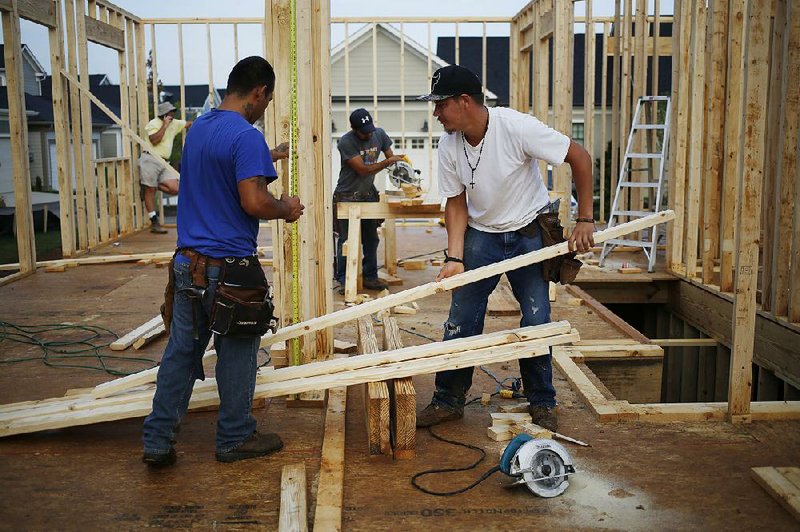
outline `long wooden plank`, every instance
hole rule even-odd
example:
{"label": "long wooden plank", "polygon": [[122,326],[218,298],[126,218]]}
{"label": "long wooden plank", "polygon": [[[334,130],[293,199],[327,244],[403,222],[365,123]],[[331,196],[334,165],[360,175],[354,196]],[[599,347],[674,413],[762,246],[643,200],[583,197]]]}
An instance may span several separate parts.
{"label": "long wooden plank", "polygon": [[328,393],[327,406],[324,429],[324,434],[320,462],[320,469],[315,508],[313,530],[340,531],[342,526],[343,491],[345,452],[345,423],[347,388],[331,388]]}
{"label": "long wooden plank", "polygon": [[[517,340],[540,338],[569,332],[569,324],[565,322],[554,322],[546,325],[492,333],[461,339],[452,340],[446,343],[437,343],[421,346],[404,348],[395,352],[385,353],[381,363],[398,362],[418,357],[433,356],[440,354],[500,345]],[[95,397],[102,397],[123,392],[140,385],[155,382],[158,368],[153,368],[135,374],[110,381],[97,386],[94,391]],[[342,371],[364,367],[373,362],[363,356],[325,362],[325,371]],[[291,373],[281,375],[299,378],[317,374],[321,367],[313,363],[282,369]],[[217,356],[213,350],[204,356],[204,362],[209,362],[211,357]]]}
{"label": "long wooden plank", "polygon": [[611,325],[626,336],[633,339],[642,344],[647,344],[651,343],[649,339],[640,332],[617,315],[582,289],[575,285],[567,285],[566,288],[569,293],[576,297],[582,299],[584,303],[595,311],[599,317]]}
{"label": "long wooden plank", "polygon": [[97,19],[89,17],[85,17],[86,33],[87,40],[113,49],[121,52],[125,52],[125,37],[123,31],[109,24]]}
{"label": "long wooden plank", "polygon": [[[340,310],[333,313],[290,326],[262,337],[262,346],[296,337],[314,331],[329,327],[389,308],[456,288],[470,283],[558,256],[569,252],[568,243],[563,243],[462,273],[438,282],[432,282],[365,303]],[[671,209],[594,233],[595,243],[601,243],[608,239],[615,238],[674,219],[674,213]]]}
{"label": "long wooden plank", "polygon": [[2,14],[2,26],[5,43],[4,48],[4,55],[7,80],[7,88],[13,181],[15,208],[14,221],[16,225],[17,250],[20,263],[20,273],[27,274],[33,270],[36,259],[36,251],[31,199],[31,179],[28,152],[28,130],[24,91],[24,80],[20,36],[20,22],[17,4],[13,3],[13,10]]}
{"label": "long wooden plank", "polygon": [[[393,436],[393,454],[396,459],[408,459],[416,457],[416,393],[411,376],[400,379],[394,379],[390,392],[392,396],[391,413],[391,425]],[[384,342],[383,346],[385,351],[402,349],[403,345],[399,327],[396,318],[386,316],[383,321],[384,331]]]}
{"label": "long wooden plank", "polygon": [[280,510],[279,515],[279,524],[278,531],[283,532],[306,532],[308,528],[306,493],[306,478],[305,463],[299,463],[286,465],[282,468]]}
{"label": "long wooden plank", "polygon": [[[366,427],[368,438],[368,454],[372,456],[384,454],[391,455],[390,424],[390,403],[388,386],[386,382],[369,382],[363,388]],[[379,349],[371,317],[366,316],[357,319],[359,354],[364,355],[379,353]]]}
{"label": "long wooden plank", "polygon": [[758,278],[761,199],[764,163],[764,138],[766,123],[765,115],[768,73],[770,10],[757,8],[751,5],[748,17],[747,76],[745,125],[747,124],[743,141],[743,166],[740,178],[739,199],[736,205],[736,226],[738,230],[736,238],[736,269],[730,385],[729,390],[729,412],[732,421],[745,420],[748,413],[752,386],[752,367],[756,314],[756,294]]}
{"label": "long wooden plank", "polygon": [[[418,360],[389,364],[332,374],[325,374],[307,378],[292,378],[280,382],[260,383],[256,385],[254,398],[282,396],[306,391],[326,389],[343,385],[347,386],[446,370],[544,355],[549,353],[552,345],[579,340],[577,332],[544,339],[521,342],[508,346],[494,347],[432,357]],[[77,409],[71,408],[42,416],[39,409],[34,414],[0,422],[0,437],[29,432],[115,420],[146,415],[152,407],[152,391],[143,393],[140,399],[127,401],[125,397],[106,398],[100,401],[125,401],[122,405],[116,404],[94,408]],[[218,403],[215,379],[208,379],[197,384],[190,403],[190,408],[213,405]],[[285,369],[267,371],[266,373],[280,375]],[[316,364],[327,364],[336,360]]]}
{"label": "long wooden plank", "polygon": [[8,12],[12,12],[15,3],[20,18],[32,21],[52,29],[57,28],[56,9],[54,3],[50,0],[2,0],[0,3],[0,11]]}
{"label": "long wooden plank", "polygon": [[[751,469],[752,475],[755,481],[760,485],[783,507],[796,519],[800,522],[800,487],[791,482],[788,477],[777,468],[773,467],[756,467]],[[796,472],[799,468],[792,468]]]}

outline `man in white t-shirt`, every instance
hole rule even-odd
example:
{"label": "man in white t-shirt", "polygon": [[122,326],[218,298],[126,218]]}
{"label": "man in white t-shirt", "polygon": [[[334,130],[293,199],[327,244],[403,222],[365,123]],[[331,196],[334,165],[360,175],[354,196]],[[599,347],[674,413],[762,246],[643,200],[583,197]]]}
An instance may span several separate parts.
{"label": "man in white t-shirt", "polygon": [[143,152],[138,162],[140,173],[140,179],[146,210],[151,221],[151,233],[164,233],[168,232],[160,225],[155,209],[155,194],[156,188],[169,195],[178,195],[179,182],[167,169],[164,162],[168,161],[172,152],[174,139],[183,129],[188,129],[192,122],[174,118],[175,108],[171,102],[163,102],[158,105],[157,116],[145,126],[149,146]]}
{"label": "man in white t-shirt", "polygon": [[[551,209],[548,192],[539,170],[539,159],[557,167],[564,162],[570,163],[577,192],[579,211],[576,226],[569,239],[571,250],[587,251],[593,246],[592,161],[587,151],[568,137],[550,128],[534,117],[508,108],[488,108],[484,105],[481,82],[474,73],[458,65],[451,65],[437,70],[432,77],[431,94],[419,98],[435,102],[434,114],[445,129],[438,146],[440,195],[446,199],[445,218],[448,240],[447,257],[437,280],[540,249],[543,240],[535,217]],[[449,317],[445,324],[444,340],[482,334],[488,297],[500,279],[498,275],[454,290]],[[529,401],[533,422],[553,431],[557,429],[555,390],[553,386],[551,355],[519,360],[524,392]],[[462,417],[466,394],[472,384],[472,367],[437,373],[433,401],[417,417],[417,427],[425,427]],[[548,285],[543,276],[541,263],[506,272],[522,313],[521,326],[539,325],[550,321]]]}

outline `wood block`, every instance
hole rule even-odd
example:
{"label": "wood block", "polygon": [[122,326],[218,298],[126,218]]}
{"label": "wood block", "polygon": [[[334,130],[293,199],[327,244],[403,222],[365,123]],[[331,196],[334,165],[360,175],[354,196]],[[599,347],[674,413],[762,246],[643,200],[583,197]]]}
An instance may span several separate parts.
{"label": "wood block", "polygon": [[49,266],[44,268],[44,271],[48,273],[60,272],[64,272],[67,268],[66,265],[62,264],[61,265]]}
{"label": "wood block", "polygon": [[340,353],[353,354],[357,353],[358,345],[355,343],[344,341],[345,340],[334,339],[334,353]]}
{"label": "wood block", "polygon": [[510,426],[510,431],[516,435],[523,433],[528,434],[537,439],[553,439],[553,432],[531,422],[527,422],[525,423],[515,423]]}
{"label": "wood block", "polygon": [[[395,379],[390,386],[390,418],[391,426],[394,436],[394,446],[393,450],[395,459],[408,459],[416,457],[416,394],[412,378]],[[383,346],[385,351],[399,349],[403,347],[401,335],[397,320],[388,316],[384,322],[384,339]]]}
{"label": "wood block", "polygon": [[413,302],[411,302],[411,306],[416,310],[420,310],[420,308],[419,304],[415,301]]}
{"label": "wood block", "polygon": [[165,328],[163,322],[162,324],[136,339],[132,345],[135,350],[139,350],[147,344],[160,336],[165,333]]}
{"label": "wood block", "polygon": [[642,269],[637,267],[623,267],[619,268],[619,273],[626,274],[638,274],[642,273]]}
{"label": "wood block", "polygon": [[[390,399],[389,390],[386,382],[369,382],[363,387],[365,411],[365,419],[367,424],[368,446],[368,455],[373,456],[382,454],[387,455],[392,455],[390,435]],[[371,319],[368,315],[357,319],[359,354],[379,353],[380,349],[378,345]]]}
{"label": "wood block", "polygon": [[507,425],[501,428],[491,427],[487,427],[487,436],[492,440],[501,442],[505,441],[509,441],[514,438],[514,435]]}
{"label": "wood block", "polygon": [[490,295],[488,301],[487,310],[487,314],[493,316],[516,316],[520,314],[520,307],[510,288],[506,283],[501,281]]}
{"label": "wood block", "polygon": [[385,282],[390,286],[398,286],[403,284],[403,279],[399,277],[392,275],[388,273],[384,270],[378,270],[378,277]]}
{"label": "wood block", "polygon": [[141,259],[136,262],[137,265],[141,266],[145,266],[150,264],[153,262],[152,259]]}
{"label": "wood block", "polygon": [[523,423],[531,421],[531,417],[526,408],[526,412],[517,412],[505,413],[507,412],[491,413],[490,415],[494,426],[499,425],[506,425],[516,423]]}
{"label": "wood block", "polygon": [[443,260],[439,259],[435,259],[431,260],[431,266],[439,267],[443,266],[444,262]]}
{"label": "wood block", "polygon": [[528,412],[529,404],[527,401],[522,403],[518,403],[513,405],[504,405],[499,407],[499,412],[513,413],[517,413]]}
{"label": "wood block", "polygon": [[387,289],[384,289],[379,293],[377,297],[379,298],[388,296],[392,293]]}
{"label": "wood block", "polygon": [[582,304],[582,300],[579,298],[569,298],[566,302],[567,306],[574,307],[580,307]]}
{"label": "wood block", "polygon": [[427,260],[423,259],[410,259],[403,261],[402,267],[406,270],[423,270],[427,268]]}
{"label": "wood block", "polygon": [[552,282],[549,282],[549,288],[548,286],[549,294],[549,300],[552,302],[556,301],[557,295],[557,293],[556,284]]}
{"label": "wood block", "polygon": [[489,393],[482,393],[481,400],[481,404],[485,406],[489,405],[491,402],[491,394]]}
{"label": "wood block", "polygon": [[412,307],[404,305],[400,305],[393,307],[392,312],[398,314],[413,315],[417,313],[417,310]]}

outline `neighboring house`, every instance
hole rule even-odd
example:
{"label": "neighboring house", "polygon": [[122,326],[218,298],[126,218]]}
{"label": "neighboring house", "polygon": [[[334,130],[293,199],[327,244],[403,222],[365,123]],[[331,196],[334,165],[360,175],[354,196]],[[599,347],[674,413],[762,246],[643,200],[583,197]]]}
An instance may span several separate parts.
{"label": "neighboring house", "polygon": [[225,93],[225,89],[214,89],[210,92],[209,85],[184,85],[185,102],[180,102],[180,85],[162,85],[159,101],[163,102],[168,101],[173,102],[179,109],[175,116],[181,117],[180,108],[185,108],[187,120],[192,120],[196,118],[200,115],[220,105]]}
{"label": "neighboring house", "polygon": [[[435,150],[443,130],[436,119],[429,120],[428,103],[416,100],[418,96],[430,92],[428,73],[428,50],[406,35],[404,39],[404,80],[401,88],[401,37],[396,27],[385,24],[376,24],[377,113],[373,103],[373,33],[371,25],[366,25],[348,38],[350,112],[362,106],[372,114],[377,126],[383,128],[394,141],[393,152],[409,154],[415,168],[421,169],[425,188],[431,191],[430,199],[438,197],[436,182],[437,167]],[[331,64],[332,176],[335,185],[342,162],[335,144],[350,128],[346,108],[345,45],[343,41],[332,50]],[[431,54],[431,71],[450,64],[437,55]],[[493,106],[498,98],[493,92],[487,92],[487,103]],[[404,128],[401,113],[401,89],[404,97]],[[383,179],[376,179],[376,186],[382,190],[386,185]],[[429,129],[431,129],[433,144],[429,145]],[[405,147],[401,144],[405,133]]]}
{"label": "neighboring house", "polygon": [[[487,37],[487,87],[498,96],[497,106],[509,106],[509,37]],[[578,142],[583,142],[585,135],[584,126],[585,34],[574,34],[573,90],[573,106],[572,129],[567,133]],[[459,42],[459,63],[482,76],[482,37],[460,37]],[[667,95],[671,92],[671,56],[662,56],[659,60],[659,81],[658,94]],[[606,138],[610,140],[613,67],[613,57],[607,57],[607,92],[606,105],[607,129]],[[439,37],[437,45],[437,55],[447,61],[455,61],[455,37]],[[601,82],[596,82],[594,94],[595,139],[599,138],[601,125],[601,113],[600,109],[602,94]],[[597,34],[595,40],[595,71],[598,78],[602,75],[603,53],[605,42],[602,34]],[[663,23],[660,30],[661,36],[671,36],[672,24]],[[604,147],[596,143],[593,149],[593,156],[598,159]],[[652,94],[651,80],[648,78],[647,93]],[[552,73],[552,57],[548,68]],[[531,78],[532,84],[535,74],[535,69]],[[549,96],[552,105],[552,91]]]}
{"label": "neighboring house", "polygon": [[[52,79],[47,73],[28,47],[23,44],[22,49],[26,112],[28,124],[29,159],[31,174],[31,185],[36,190],[48,191],[58,189],[58,179],[56,167],[54,121],[52,102]],[[0,44],[0,111],[0,194],[8,194],[13,192],[13,179],[10,143],[10,134],[4,51],[4,46]],[[95,157],[114,157],[121,152],[121,134],[119,128],[103,113],[92,104],[93,150]],[[119,87],[111,85],[106,75],[102,74],[90,75],[90,87],[93,93],[115,113],[119,113]]]}

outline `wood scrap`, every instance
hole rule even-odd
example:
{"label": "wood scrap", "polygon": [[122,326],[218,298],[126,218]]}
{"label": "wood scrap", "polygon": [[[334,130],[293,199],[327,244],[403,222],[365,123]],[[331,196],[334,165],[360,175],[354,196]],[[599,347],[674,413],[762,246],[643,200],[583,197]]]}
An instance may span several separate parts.
{"label": "wood scrap", "polygon": [[[416,393],[411,376],[399,379],[395,379],[389,384],[390,398],[390,426],[393,436],[393,454],[396,459],[410,459],[416,457]],[[395,350],[403,348],[400,330],[395,318],[387,317],[384,323],[384,331],[383,344],[384,350]]]}
{"label": "wood scrap", "polygon": [[639,274],[643,272],[642,268],[636,267],[624,267],[624,266],[619,268],[619,273],[626,274]]}
{"label": "wood scrap", "polygon": [[407,259],[402,262],[401,266],[406,270],[423,270],[427,268],[428,261],[425,259]]}
{"label": "wood scrap", "polygon": [[417,313],[417,310],[410,306],[403,305],[399,305],[392,308],[392,312],[395,314],[414,315]]}
{"label": "wood scrap", "polygon": [[355,343],[338,339],[334,339],[334,353],[339,353],[352,354],[356,353],[358,349],[358,345]]}
{"label": "wood scrap", "polygon": [[137,339],[160,326],[164,327],[162,317],[158,315],[110,344],[109,348],[116,351],[126,349],[134,343]]}
{"label": "wood scrap", "polygon": [[[365,419],[367,424],[368,446],[368,456],[392,455],[390,428],[390,397],[387,382],[368,382],[363,388],[365,411]],[[358,353],[363,356],[380,352],[371,319],[366,316],[358,319],[357,323],[358,335]]]}
{"label": "wood scrap", "polygon": [[397,286],[403,284],[403,279],[396,276],[390,274],[384,270],[378,270],[378,278],[385,282],[390,286]]}
{"label": "wood scrap", "polygon": [[306,487],[306,475],[305,466],[303,462],[299,463],[286,465],[282,468],[280,510],[279,515],[279,532],[304,532],[308,531],[307,518]]}
{"label": "wood scrap", "polygon": [[165,327],[162,322],[160,325],[146,333],[138,338],[133,342],[132,347],[136,350],[140,349],[152,341],[160,336],[165,333]]}
{"label": "wood scrap", "polygon": [[57,265],[45,267],[44,271],[48,273],[63,272],[68,268],[65,264],[60,264],[62,265]]}
{"label": "wood scrap", "polygon": [[755,481],[760,485],[782,506],[797,520],[800,521],[800,468],[796,467],[756,467],[751,469],[752,475]]}
{"label": "wood scrap", "polygon": [[487,314],[491,316],[516,316],[520,314],[520,307],[511,290],[510,286],[501,280],[495,289],[490,295],[488,299],[487,310]]}
{"label": "wood scrap", "polygon": [[324,433],[320,459],[320,468],[316,499],[313,530],[341,530],[344,489],[343,488],[345,455],[344,451],[345,441],[345,419],[347,392],[345,387],[331,388],[328,393],[327,407],[324,426]]}

